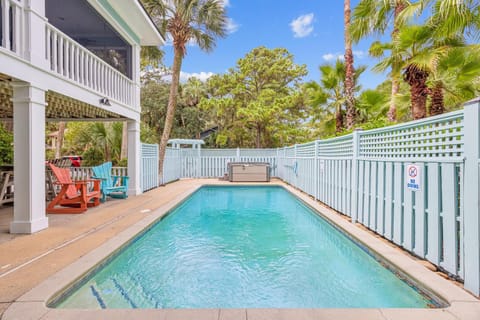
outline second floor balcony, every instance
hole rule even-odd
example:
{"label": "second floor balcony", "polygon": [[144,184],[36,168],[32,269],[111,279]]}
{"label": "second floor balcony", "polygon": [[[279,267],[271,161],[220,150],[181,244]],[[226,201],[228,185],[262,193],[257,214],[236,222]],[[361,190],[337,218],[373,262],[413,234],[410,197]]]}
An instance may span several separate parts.
{"label": "second floor balcony", "polygon": [[[0,53],[4,53],[23,60],[38,68],[62,78],[121,105],[138,108],[137,84],[138,80],[139,44],[144,41],[138,38],[139,32],[127,24],[121,14],[128,6],[124,3],[135,3],[137,0],[129,1],[52,0],[0,0],[1,5],[0,20]],[[135,19],[135,13],[128,12],[134,16],[129,19]],[[136,15],[141,14],[141,10],[137,10]],[[142,8],[137,3],[136,8]]]}

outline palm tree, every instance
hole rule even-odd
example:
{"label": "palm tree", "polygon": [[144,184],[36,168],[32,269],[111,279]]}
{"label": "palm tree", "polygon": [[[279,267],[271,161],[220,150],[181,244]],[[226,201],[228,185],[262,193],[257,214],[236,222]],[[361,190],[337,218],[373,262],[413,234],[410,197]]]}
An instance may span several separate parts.
{"label": "palm tree", "polygon": [[344,85],[345,85],[346,116],[346,125],[347,129],[352,129],[355,123],[356,111],[355,107],[354,86],[355,88],[354,77],[355,73],[354,66],[354,61],[352,47],[352,42],[350,32],[350,25],[351,15],[350,0],[344,0],[344,30],[345,52],[345,72],[346,72]]}
{"label": "palm tree", "polygon": [[154,68],[158,66],[161,63],[164,56],[164,52],[160,49],[158,47],[152,46],[141,47],[141,69],[143,70],[149,66],[153,67]]}
{"label": "palm tree", "polygon": [[479,80],[480,74],[480,62],[473,48],[454,48],[448,51],[446,55],[442,57],[436,62],[428,81],[432,88],[431,93],[431,105],[429,109],[429,116],[441,114],[445,111],[445,101],[448,101],[448,105],[455,106],[474,98],[478,93],[479,87],[475,86],[475,82]]}
{"label": "palm tree", "polygon": [[143,0],[145,7],[161,30],[169,34],[173,42],[174,58],[172,69],[172,77],[164,129],[160,142],[159,155],[159,176],[161,177],[163,173],[163,164],[168,141],[173,124],[175,109],[177,101],[180,73],[183,59],[186,53],[186,46],[189,41],[193,41],[203,50],[208,52],[214,49],[216,38],[226,36],[227,17],[222,0],[172,0],[168,1],[158,0]]}
{"label": "palm tree", "polygon": [[[399,30],[412,15],[417,14],[423,10],[424,4],[421,2],[414,6],[409,0],[361,0],[359,4],[355,7],[353,14],[353,18],[351,26],[351,35],[353,40],[357,42],[361,39],[373,34],[383,34],[391,26],[391,43],[397,41]],[[397,115],[396,97],[399,92],[401,76],[401,61],[392,60],[390,73],[392,86],[391,93],[390,105],[388,113],[388,119],[392,122],[396,121]],[[401,15],[408,6],[408,13]],[[395,57],[394,47],[392,49],[392,56]]]}
{"label": "palm tree", "polygon": [[[433,6],[432,14],[426,23],[434,30],[433,39],[441,39],[434,42],[436,46],[443,45],[441,40],[446,39],[457,39],[460,44],[465,38],[470,36],[477,40],[480,33],[480,5],[478,1],[470,0],[444,1],[437,0]],[[431,94],[432,100],[432,104],[430,110],[430,115],[436,115],[444,112],[444,97],[445,83],[438,74],[446,75],[445,70],[437,70],[439,66],[439,59],[432,59],[432,63],[428,66],[432,69],[432,75],[435,79],[432,84]],[[454,63],[463,57],[461,51],[457,50],[450,56],[444,57],[443,67],[450,65],[450,62]],[[465,71],[461,66],[457,66],[457,70],[461,71]],[[474,68],[472,63],[467,68]]]}
{"label": "palm tree", "polygon": [[196,106],[199,102],[202,97],[206,96],[206,84],[197,78],[189,78],[183,86],[182,93],[183,98],[188,106]]}
{"label": "palm tree", "polygon": [[[335,65],[327,64],[321,65],[319,68],[321,74],[320,85],[314,82],[307,84],[307,89],[310,89],[310,104],[315,108],[322,107],[323,111],[318,114],[327,115],[334,115],[335,119],[335,132],[340,133],[344,128],[344,114],[342,107],[345,103],[344,89],[346,74],[345,69],[346,71],[345,63],[337,59]],[[365,69],[365,66],[359,67],[354,75],[354,83]],[[358,91],[359,87],[354,87],[354,92]],[[321,119],[321,121],[330,121],[327,119]]]}
{"label": "palm tree", "polygon": [[[397,40],[393,43],[386,43],[374,42],[370,48],[370,54],[375,57],[384,57],[374,68],[374,71],[383,71],[391,67],[395,64],[398,64],[396,68],[403,71],[403,79],[410,85],[411,113],[414,120],[423,118],[427,116],[426,106],[427,98],[429,91],[427,84],[427,80],[429,73],[426,65],[426,61],[430,61],[433,48],[432,29],[426,26],[414,25],[409,26],[404,26],[399,32]],[[385,57],[384,58],[386,50],[395,53]]]}

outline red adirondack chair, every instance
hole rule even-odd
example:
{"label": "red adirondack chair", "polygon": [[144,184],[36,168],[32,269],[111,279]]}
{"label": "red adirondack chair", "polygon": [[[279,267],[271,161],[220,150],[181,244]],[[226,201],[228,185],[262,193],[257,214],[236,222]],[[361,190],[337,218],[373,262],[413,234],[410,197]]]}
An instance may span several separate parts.
{"label": "red adirondack chair", "polygon": [[[86,211],[88,207],[96,206],[100,204],[101,193],[100,188],[100,180],[95,179],[75,181],[72,181],[69,168],[60,168],[50,163],[49,165],[56,179],[55,184],[61,185],[61,190],[53,200],[47,205],[47,213],[82,213]],[[87,182],[93,182],[93,191],[88,191],[87,186]],[[55,206],[65,206],[69,208],[61,208]]]}

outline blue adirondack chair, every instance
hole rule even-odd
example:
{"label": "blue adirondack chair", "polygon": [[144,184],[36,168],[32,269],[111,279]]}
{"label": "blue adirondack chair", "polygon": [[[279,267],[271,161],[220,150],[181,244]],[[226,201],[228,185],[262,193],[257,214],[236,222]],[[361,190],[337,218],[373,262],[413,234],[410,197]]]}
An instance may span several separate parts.
{"label": "blue adirondack chair", "polygon": [[105,202],[107,195],[113,198],[120,198],[124,199],[128,197],[127,193],[128,189],[128,184],[129,176],[111,176],[112,164],[110,161],[98,166],[92,167],[93,174],[92,179],[101,179],[101,189],[102,195],[101,202]]}

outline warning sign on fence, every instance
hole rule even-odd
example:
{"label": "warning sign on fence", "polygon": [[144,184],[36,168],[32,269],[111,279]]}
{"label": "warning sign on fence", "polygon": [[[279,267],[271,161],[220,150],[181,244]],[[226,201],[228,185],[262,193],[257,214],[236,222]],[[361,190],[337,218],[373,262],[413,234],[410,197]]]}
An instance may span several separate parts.
{"label": "warning sign on fence", "polygon": [[410,164],[406,166],[406,178],[407,188],[411,190],[416,191],[420,190],[421,183],[420,178],[420,168],[418,165]]}

